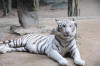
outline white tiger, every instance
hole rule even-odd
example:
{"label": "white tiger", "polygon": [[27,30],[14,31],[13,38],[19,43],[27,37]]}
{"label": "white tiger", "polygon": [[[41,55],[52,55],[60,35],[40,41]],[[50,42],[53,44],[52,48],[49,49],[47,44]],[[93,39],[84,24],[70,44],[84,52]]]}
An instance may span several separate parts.
{"label": "white tiger", "polygon": [[56,20],[57,24],[57,28],[53,30],[51,31],[53,31],[53,35],[47,35],[49,36],[38,34],[31,34],[33,33],[25,35],[18,39],[14,40],[8,40],[1,42],[0,51],[0,53],[5,53],[15,51],[28,51],[32,53],[46,54],[46,55],[55,60],[60,64],[63,65],[68,65],[68,63],[67,58],[66,60],[63,56],[67,53],[70,52],[72,57],[73,57],[74,61],[75,64],[80,65],[84,65],[85,63],[85,61],[81,59],[80,54],[76,45],[75,34],[76,36],[76,23],[75,25],[74,21],[70,20],[59,19],[61,20]]}

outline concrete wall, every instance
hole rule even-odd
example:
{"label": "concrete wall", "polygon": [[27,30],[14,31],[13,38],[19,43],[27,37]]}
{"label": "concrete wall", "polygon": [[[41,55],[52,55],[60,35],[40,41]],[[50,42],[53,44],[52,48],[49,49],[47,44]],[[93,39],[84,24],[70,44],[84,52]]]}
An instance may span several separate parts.
{"label": "concrete wall", "polygon": [[79,4],[80,12],[80,16],[100,16],[100,0],[79,0]]}

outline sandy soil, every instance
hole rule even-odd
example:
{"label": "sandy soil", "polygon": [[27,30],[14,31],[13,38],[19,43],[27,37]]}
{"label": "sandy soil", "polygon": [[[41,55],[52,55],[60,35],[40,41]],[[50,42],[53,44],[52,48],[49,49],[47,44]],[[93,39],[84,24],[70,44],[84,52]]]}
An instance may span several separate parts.
{"label": "sandy soil", "polygon": [[[99,36],[100,32],[100,20],[77,20],[78,28],[78,37],[79,35],[78,41],[78,45],[82,58],[86,61],[86,65],[84,66],[100,66],[100,52],[99,54],[100,48],[99,49],[100,45],[100,34]],[[33,54],[24,52],[11,52],[13,53],[0,54],[0,66],[59,66],[58,63],[52,60],[46,56],[42,55]],[[10,26],[13,25],[19,25],[18,22],[17,18],[13,17],[14,18],[0,18],[0,33],[5,35],[3,36],[4,35],[0,36],[1,39],[0,40],[11,39],[16,37],[16,35],[10,34],[9,29]],[[40,23],[44,25],[49,25],[47,26],[55,27],[55,21],[52,19],[40,19],[41,22]],[[68,58],[67,58],[70,63],[70,66],[75,66],[72,59]]]}
{"label": "sandy soil", "polygon": [[100,56],[100,52],[99,54],[100,48],[100,21],[96,21],[92,20],[92,21],[85,20],[83,21],[78,23],[79,27],[78,26],[78,31],[81,37],[78,41],[81,43],[79,48],[80,50],[80,52],[82,56],[86,61],[86,66],[100,66],[100,58],[99,60]]}

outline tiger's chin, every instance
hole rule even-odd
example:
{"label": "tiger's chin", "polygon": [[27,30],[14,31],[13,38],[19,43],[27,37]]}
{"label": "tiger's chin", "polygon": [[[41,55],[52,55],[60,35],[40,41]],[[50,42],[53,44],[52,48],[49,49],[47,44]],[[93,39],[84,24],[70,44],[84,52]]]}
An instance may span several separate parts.
{"label": "tiger's chin", "polygon": [[59,37],[64,40],[66,40],[70,38],[72,37],[69,35],[65,36],[67,35],[60,35]]}
{"label": "tiger's chin", "polygon": [[73,36],[71,35],[63,34],[65,35],[62,35],[66,38],[69,38]]}

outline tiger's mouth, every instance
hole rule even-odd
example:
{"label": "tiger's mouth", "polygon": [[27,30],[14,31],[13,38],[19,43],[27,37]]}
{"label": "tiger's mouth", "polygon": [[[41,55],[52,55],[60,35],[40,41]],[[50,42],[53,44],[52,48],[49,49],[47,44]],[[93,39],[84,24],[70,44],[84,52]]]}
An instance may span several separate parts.
{"label": "tiger's mouth", "polygon": [[67,34],[64,34],[65,37],[69,37],[71,35]]}
{"label": "tiger's mouth", "polygon": [[66,37],[70,37],[71,36],[70,32],[68,35],[68,33],[64,33],[63,36]]}

